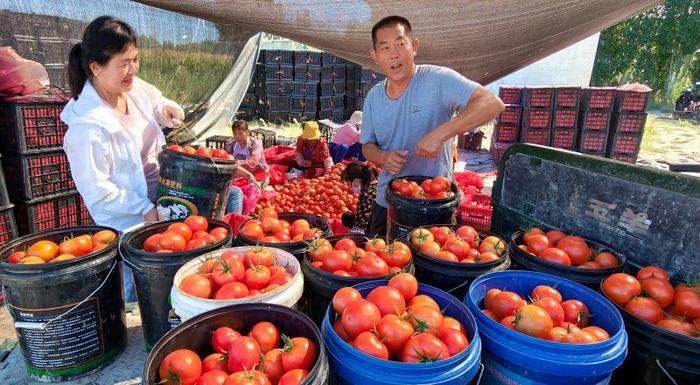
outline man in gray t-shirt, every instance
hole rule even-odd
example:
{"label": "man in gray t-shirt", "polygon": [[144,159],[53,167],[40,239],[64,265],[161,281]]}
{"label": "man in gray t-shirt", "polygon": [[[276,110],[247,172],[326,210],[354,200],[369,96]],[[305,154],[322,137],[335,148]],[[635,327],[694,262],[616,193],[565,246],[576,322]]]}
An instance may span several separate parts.
{"label": "man in gray t-shirt", "polygon": [[378,179],[376,201],[372,211],[370,234],[382,236],[386,234],[387,204],[385,195],[389,180],[398,176],[418,175],[432,177],[440,175],[448,176],[452,167],[452,140],[456,136],[488,122],[504,109],[502,101],[483,87],[448,68],[429,65],[416,65],[414,60],[418,46],[418,40],[413,38],[410,23],[404,17],[390,16],[379,21],[372,29],[373,47],[369,54],[385,75],[386,79],[371,89],[365,100],[363,110],[363,124],[360,140],[365,158],[380,165],[382,169]]}

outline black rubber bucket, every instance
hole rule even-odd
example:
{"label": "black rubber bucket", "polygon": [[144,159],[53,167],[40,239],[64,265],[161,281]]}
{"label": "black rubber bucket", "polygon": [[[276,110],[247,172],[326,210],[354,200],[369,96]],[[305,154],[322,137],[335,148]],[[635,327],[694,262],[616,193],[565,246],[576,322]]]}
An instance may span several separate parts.
{"label": "black rubber bucket", "polygon": [[153,346],[166,332],[179,323],[179,318],[171,311],[170,294],[175,274],[185,263],[199,256],[221,248],[230,247],[232,242],[232,234],[231,227],[225,222],[209,218],[209,231],[216,227],[223,227],[228,229],[229,233],[226,239],[199,249],[180,252],[168,253],[147,252],[142,249],[144,241],[151,235],[162,232],[172,223],[179,222],[173,221],[159,222],[139,229],[124,235],[121,240],[121,255],[124,260],[132,269],[142,324],[146,349],[150,351]]}
{"label": "black rubber bucket", "polygon": [[[353,277],[339,276],[319,269],[312,266],[310,258],[305,255],[301,263],[301,267],[304,277],[304,294],[302,298],[302,309],[317,325],[321,325],[327,308],[331,302],[334,295],[340,288],[378,279],[388,279],[392,276],[376,277]],[[332,245],[341,239],[346,238],[352,239],[358,247],[364,247],[367,238],[360,235],[339,235],[327,238]],[[413,262],[410,262],[403,270],[412,274],[415,272]]]}
{"label": "black rubber bucket", "polygon": [[[628,336],[628,355],[621,367],[613,373],[612,384],[619,385],[635,384],[644,385],[696,385],[700,383],[700,339],[675,333],[636,317],[612,301],[619,311],[623,318]],[[627,267],[634,276],[641,266],[628,262]],[[673,279],[670,281],[674,286],[681,282]],[[607,297],[603,291],[601,282],[599,290]]]}
{"label": "black rubber bucket", "polygon": [[[237,244],[241,246],[253,246],[258,245],[282,249],[292,254],[301,262],[303,259],[308,246],[306,241],[275,243],[260,242],[245,237],[240,234],[238,230]],[[304,213],[279,213],[278,218],[288,221],[290,224],[297,219],[306,219],[312,227],[319,228],[322,232],[322,237],[328,237],[332,235],[331,229],[328,221],[316,215]],[[248,222],[247,221],[240,224],[239,230]]]}
{"label": "black rubber bucket", "polygon": [[[455,223],[455,213],[456,209],[459,205],[459,191],[457,185],[451,182],[451,188],[454,194],[451,197],[442,199],[422,199],[399,195],[388,186],[386,190],[386,198],[389,206],[387,212],[387,238],[389,242],[397,239],[401,240],[406,239],[408,233],[413,229],[417,227],[439,223]],[[396,179],[407,179],[419,183],[430,178],[422,176],[404,176]]]}
{"label": "black rubber bucket", "polygon": [[627,260],[626,256],[601,243],[587,239],[585,239],[588,245],[597,252],[608,251],[617,257],[619,262],[619,266],[614,268],[598,269],[588,269],[554,263],[534,256],[517,247],[520,244],[524,243],[522,237],[524,233],[521,231],[516,231],[512,236],[508,246],[514,269],[530,270],[549,274],[565,278],[584,285],[594,290],[599,290],[601,281],[611,274],[623,271],[625,267]]}
{"label": "black rubber bucket", "polygon": [[24,250],[33,243],[44,239],[59,243],[65,238],[105,230],[117,231],[108,227],[90,226],[46,231],[26,236],[10,242],[0,249],[0,280],[3,284],[7,307],[13,319],[27,370],[32,378],[46,382],[59,382],[75,378],[102,367],[118,356],[126,346],[126,323],[121,285],[121,271],[117,259],[117,242],[112,243],[102,250],[70,260],[45,264],[13,264],[5,262],[12,252]]}
{"label": "black rubber bucket", "polygon": [[143,375],[143,385],[154,385],[159,382],[158,371],[161,361],[171,352],[178,349],[185,348],[195,351],[203,357],[213,352],[211,346],[211,335],[218,327],[227,326],[246,335],[257,322],[266,321],[273,323],[284,334],[290,337],[305,337],[312,341],[318,349],[317,359],[308,376],[300,385],[327,385],[329,369],[327,355],[319,329],[308,317],[296,310],[279,305],[259,303],[233,305],[220,308],[206,312],[188,320],[166,334],[154,347],[147,358]]}
{"label": "black rubber bucket", "polygon": [[173,219],[183,219],[191,215],[200,215],[209,218],[222,219],[225,212],[230,187],[237,167],[235,161],[209,158],[177,152],[164,148],[158,157],[160,166],[157,207],[160,220]]}
{"label": "black rubber bucket", "polygon": [[[498,259],[490,262],[469,264],[448,261],[435,258],[423,254],[415,248],[407,237],[405,241],[411,250],[417,278],[419,282],[427,284],[441,289],[461,300],[467,293],[471,282],[478,277],[487,273],[509,269],[511,263],[508,250]],[[460,227],[460,225],[435,224],[427,227],[438,226],[444,226],[454,230]],[[498,236],[490,232],[482,231],[478,233],[482,239],[487,236]]]}

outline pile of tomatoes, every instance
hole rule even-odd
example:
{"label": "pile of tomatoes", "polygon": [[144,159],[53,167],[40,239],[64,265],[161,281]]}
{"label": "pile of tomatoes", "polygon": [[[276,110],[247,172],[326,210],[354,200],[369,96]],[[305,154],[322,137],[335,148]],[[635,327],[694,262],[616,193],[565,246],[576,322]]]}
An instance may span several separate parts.
{"label": "pile of tomatoes", "polygon": [[298,385],[304,381],[315,364],[319,351],[314,342],[305,337],[286,337],[272,322],[262,321],[255,324],[246,335],[226,326],[220,327],[213,331],[211,341],[213,352],[202,359],[199,354],[189,349],[179,349],[169,353],[161,362],[158,370],[160,381],[156,384],[171,385]]}
{"label": "pile of tomatoes", "polygon": [[150,252],[178,252],[196,249],[204,247],[208,245],[222,241],[228,236],[229,231],[224,227],[217,227],[208,232],[209,224],[207,219],[202,216],[193,215],[188,217],[182,222],[171,223],[164,232],[151,235],[144,241],[143,250]]}
{"label": "pile of tomatoes", "polygon": [[102,230],[92,234],[86,234],[66,239],[58,244],[49,240],[40,240],[32,244],[26,250],[13,252],[7,259],[7,263],[34,264],[39,264],[63,261],[83,256],[103,249],[113,242],[117,239],[117,234],[110,230]]}
{"label": "pile of tomatoes", "polygon": [[280,243],[299,242],[311,239],[322,233],[320,229],[311,226],[307,220],[302,218],[294,220],[291,224],[286,220],[278,218],[278,214],[276,210],[269,208],[263,210],[258,219],[252,219],[243,223],[238,234],[249,240],[258,242],[269,243]]}
{"label": "pile of tomatoes", "polygon": [[364,299],[358,291],[351,287],[344,287],[337,291],[332,302],[333,308],[340,317],[332,326],[339,337],[356,349],[380,359],[414,363],[439,361],[456,355],[470,345],[463,326],[458,320],[448,316],[444,316],[438,304],[428,295],[417,295],[418,285],[416,278],[407,273],[401,273],[392,278],[387,285],[374,288]]}
{"label": "pile of tomatoes", "polygon": [[360,247],[350,238],[343,238],[337,241],[334,246],[325,238],[317,238],[310,242],[307,251],[307,255],[311,261],[311,265],[315,268],[341,276],[362,277],[380,277],[399,272],[411,262],[411,252],[407,245],[399,241],[395,241],[387,245],[383,239],[379,238],[370,239],[365,243],[364,248]]}
{"label": "pile of tomatoes", "polygon": [[181,146],[176,144],[173,144],[167,147],[167,149],[177,152],[209,158],[213,158],[225,160],[235,160],[235,157],[223,149],[213,149],[203,146],[196,148],[187,145]]}
{"label": "pile of tomatoes", "polygon": [[535,287],[529,295],[532,302],[528,303],[521,296],[514,292],[493,288],[487,291],[483,301],[484,308],[482,312],[492,319],[509,328],[534,337],[557,342],[576,344],[583,344],[600,342],[610,338],[608,332],[599,327],[589,325],[590,312],[586,304],[576,299],[564,300],[559,292],[555,288],[545,285],[540,285]]}
{"label": "pile of tomatoes", "polygon": [[205,260],[196,273],[184,277],[178,287],[182,291],[195,297],[213,299],[235,299],[253,296],[263,293],[268,293],[281,287],[292,280],[292,274],[283,267],[276,264],[274,255],[268,248],[256,246],[250,248],[242,255],[234,251],[226,251],[218,258],[212,258]]}
{"label": "pile of tomatoes", "polygon": [[414,229],[409,235],[410,242],[420,253],[427,256],[452,262],[467,263],[484,263],[500,259],[506,251],[506,243],[497,236],[486,236],[482,240],[477,230],[470,226],[460,226],[454,232],[451,228],[444,226],[434,226],[426,228],[422,227]]}
{"label": "pile of tomatoes", "polygon": [[434,178],[425,180],[419,185],[416,181],[412,181],[404,178],[393,179],[390,184],[391,189],[399,195],[423,199],[441,199],[450,197],[454,195],[454,193],[451,189],[451,184],[449,180],[441,175]]}
{"label": "pile of tomatoes", "polygon": [[339,163],[334,165],[331,171],[324,175],[313,179],[295,179],[284,184],[273,186],[278,195],[270,199],[257,204],[255,212],[260,213],[266,208],[273,208],[279,212],[291,212],[315,214],[327,219],[338,219],[346,211],[356,212],[359,193],[353,193],[349,182],[341,180],[340,175],[345,168],[345,164]]}
{"label": "pile of tomatoes", "polygon": [[584,238],[574,235],[568,235],[561,231],[557,230],[552,230],[545,232],[539,228],[535,227],[524,233],[522,238],[525,243],[517,246],[524,251],[541,259],[554,263],[586,269],[601,269],[614,268],[619,266],[619,262],[617,257],[608,251],[598,252],[590,247],[587,243]]}
{"label": "pile of tomatoes", "polygon": [[679,284],[674,288],[666,271],[656,266],[647,266],[637,272],[636,277],[623,273],[612,274],[603,281],[602,290],[611,301],[622,307],[627,311],[637,317],[673,332],[696,338],[700,337],[700,284],[691,285]]}

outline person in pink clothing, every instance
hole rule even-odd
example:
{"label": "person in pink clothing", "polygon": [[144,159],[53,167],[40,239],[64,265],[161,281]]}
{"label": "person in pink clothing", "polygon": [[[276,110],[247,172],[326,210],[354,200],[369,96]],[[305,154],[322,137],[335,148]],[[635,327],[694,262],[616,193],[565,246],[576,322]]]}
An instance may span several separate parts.
{"label": "person in pink clothing", "polygon": [[250,131],[246,120],[238,120],[233,123],[232,128],[233,138],[225,145],[225,150],[234,156],[238,162],[237,176],[245,176],[252,177],[253,175],[262,171],[268,171],[269,167],[265,159],[263,152],[263,146],[262,141],[250,135]]}
{"label": "person in pink clothing", "polygon": [[361,149],[361,144],[359,143],[362,120],[362,111],[355,111],[347,122],[338,127],[329,145],[329,149],[334,163],[338,163],[345,159],[350,159],[355,158],[361,161],[365,161]]}

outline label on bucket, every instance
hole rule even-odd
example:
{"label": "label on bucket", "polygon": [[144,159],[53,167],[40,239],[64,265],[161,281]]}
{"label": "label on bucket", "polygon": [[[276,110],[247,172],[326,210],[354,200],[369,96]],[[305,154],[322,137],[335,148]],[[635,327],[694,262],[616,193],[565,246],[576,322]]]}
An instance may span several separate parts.
{"label": "label on bucket", "polygon": [[[103,354],[104,350],[103,334],[98,318],[99,306],[96,298],[92,298],[61,318],[51,322],[45,330],[25,329],[17,329],[21,345],[24,349],[28,366],[44,369],[60,369],[78,366]],[[19,322],[42,323],[49,321],[65,312],[75,304],[49,309],[27,309],[12,307],[15,320]]]}
{"label": "label on bucket", "polygon": [[184,219],[191,215],[198,215],[197,207],[191,202],[183,198],[172,196],[165,196],[158,199],[156,204],[159,220]]}
{"label": "label on bucket", "polygon": [[[481,384],[490,385],[537,385],[542,384],[542,380],[538,381],[534,379],[528,378],[507,368],[496,361],[488,355],[482,355],[482,362],[485,368]],[[608,385],[610,381],[610,377],[608,377],[602,381],[592,385]],[[571,377],[572,383],[577,383],[576,378]]]}
{"label": "label on bucket", "polygon": [[388,239],[390,242],[397,239],[402,241],[408,239],[408,233],[413,229],[402,225],[388,217],[387,230]]}

